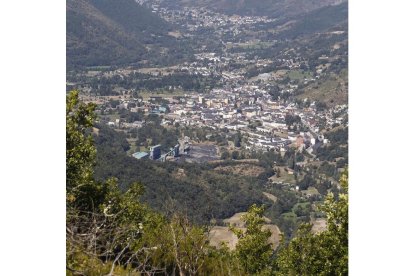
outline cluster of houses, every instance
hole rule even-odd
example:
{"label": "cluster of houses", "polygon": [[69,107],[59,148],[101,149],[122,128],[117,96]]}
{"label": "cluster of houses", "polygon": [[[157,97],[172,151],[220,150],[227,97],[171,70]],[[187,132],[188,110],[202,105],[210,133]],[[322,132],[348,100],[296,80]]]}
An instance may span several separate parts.
{"label": "cluster of houses", "polygon": [[[147,114],[154,113],[163,114],[162,125],[183,125],[208,128],[221,131],[240,132],[246,139],[245,148],[250,149],[274,149],[282,151],[287,147],[292,144],[311,153],[320,145],[329,142],[320,134],[318,122],[322,119],[329,124],[333,124],[343,121],[343,117],[335,115],[347,109],[346,105],[336,107],[326,112],[318,112],[313,102],[308,108],[299,108],[295,103],[285,103],[281,101],[274,101],[267,92],[254,85],[247,85],[231,89],[213,89],[210,93],[202,94],[193,93],[163,99],[168,102],[167,107],[155,103],[158,97],[151,97],[147,100],[139,99],[122,99],[116,109],[125,108],[133,112],[141,111]],[[107,124],[120,128],[140,128],[146,123],[138,120],[129,124],[118,119]],[[288,125],[286,119],[287,115],[300,117],[301,125],[303,130]],[[132,108],[130,103],[136,103]]]}
{"label": "cluster of houses", "polygon": [[252,16],[230,15],[223,14],[212,11],[205,8],[181,7],[179,9],[167,8],[162,5],[162,0],[137,0],[138,4],[145,5],[151,9],[153,13],[157,13],[158,14],[167,21],[177,23],[186,24],[190,30],[196,30],[203,27],[214,27],[218,28],[223,27],[233,27],[236,32],[239,27],[252,24],[263,23],[269,23],[275,21],[276,19],[265,17],[267,16]]}

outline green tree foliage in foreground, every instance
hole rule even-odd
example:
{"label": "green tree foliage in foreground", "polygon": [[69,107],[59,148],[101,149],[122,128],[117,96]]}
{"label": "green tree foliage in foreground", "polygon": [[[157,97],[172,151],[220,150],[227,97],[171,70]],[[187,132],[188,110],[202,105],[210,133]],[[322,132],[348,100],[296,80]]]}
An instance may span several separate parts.
{"label": "green tree foliage in foreground", "polygon": [[67,98],[67,136],[66,140],[67,172],[66,255],[66,275],[241,275],[348,275],[348,210],[347,175],[342,176],[343,192],[337,201],[331,193],[321,208],[326,214],[328,229],[320,234],[312,234],[310,224],[302,225],[293,241],[274,252],[269,241],[270,231],[262,229],[264,222],[264,208],[253,205],[245,216],[246,230],[232,229],[239,239],[235,252],[231,251],[224,245],[218,249],[210,246],[208,241],[209,229],[191,224],[187,217],[173,211],[169,217],[161,216],[139,201],[144,187],[137,182],[124,192],[119,189],[117,180],[113,178],[100,182],[93,179],[95,148],[91,139],[90,129],[94,121],[94,105],[85,105],[79,101],[77,92],[71,92]]}
{"label": "green tree foliage in foreground", "polygon": [[96,105],[90,104],[87,105],[79,101],[78,96],[78,92],[74,91],[67,97],[66,104],[66,185],[69,201],[74,201],[76,194],[80,193],[79,189],[83,186],[92,184],[93,180],[93,167],[96,154],[96,150],[94,146],[92,137],[86,135],[87,130],[92,127],[95,117],[94,110]]}
{"label": "green tree foliage in foreground", "polygon": [[89,133],[95,118],[94,112],[95,106],[91,104],[86,105],[79,101],[77,91],[70,93],[67,99],[66,122],[66,135],[67,209],[67,271],[76,274],[99,275],[108,269],[108,273],[113,273],[115,269],[115,263],[128,256],[132,257],[131,253],[139,245],[136,238],[142,236],[143,222],[152,220],[151,213],[147,212],[146,207],[139,203],[138,198],[143,192],[142,186],[136,183],[125,193],[121,193],[115,179],[110,179],[102,183],[93,180],[93,173],[96,151],[92,138]]}
{"label": "green tree foliage in foreground", "polygon": [[278,273],[281,275],[348,275],[348,181],[347,172],[341,176],[341,184],[343,193],[339,193],[339,199],[335,200],[334,196],[331,192],[327,196],[324,203],[321,207],[321,211],[325,213],[327,217],[327,230],[316,235],[311,232],[312,225],[308,224],[303,224],[298,231],[297,235],[286,247],[282,248],[277,256]]}

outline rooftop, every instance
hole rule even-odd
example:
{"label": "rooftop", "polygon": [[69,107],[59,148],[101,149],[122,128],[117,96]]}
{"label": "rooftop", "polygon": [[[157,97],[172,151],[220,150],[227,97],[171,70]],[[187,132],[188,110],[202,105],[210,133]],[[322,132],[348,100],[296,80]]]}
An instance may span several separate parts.
{"label": "rooftop", "polygon": [[149,154],[145,152],[137,152],[132,155],[132,156],[137,159],[141,159],[148,156]]}

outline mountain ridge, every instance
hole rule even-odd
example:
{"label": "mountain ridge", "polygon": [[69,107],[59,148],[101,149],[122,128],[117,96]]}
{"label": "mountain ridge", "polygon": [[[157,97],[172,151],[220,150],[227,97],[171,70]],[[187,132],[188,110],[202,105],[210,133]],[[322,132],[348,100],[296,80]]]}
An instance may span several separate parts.
{"label": "mountain ridge", "polygon": [[168,23],[147,9],[141,6],[132,0],[75,0],[68,0],[66,5],[67,27],[66,31],[67,47],[67,67],[107,65],[115,65],[139,62],[143,60],[149,54],[151,49],[147,44],[156,43],[162,38],[172,40],[167,34],[170,27]]}

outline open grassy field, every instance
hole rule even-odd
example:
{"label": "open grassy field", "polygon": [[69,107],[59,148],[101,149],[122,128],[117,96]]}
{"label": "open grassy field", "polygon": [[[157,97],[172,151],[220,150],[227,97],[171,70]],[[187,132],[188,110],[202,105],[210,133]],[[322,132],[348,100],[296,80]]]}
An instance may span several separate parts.
{"label": "open grassy field", "polygon": [[348,99],[347,82],[347,70],[343,70],[340,75],[333,75],[329,77],[325,80],[320,82],[320,84],[316,83],[313,83],[305,88],[303,94],[297,96],[298,99],[303,99],[307,98],[312,101],[319,101],[324,102],[330,106],[338,104],[343,104],[347,103]]}
{"label": "open grassy field", "polygon": [[244,227],[244,223],[241,219],[242,216],[246,214],[246,212],[240,212],[235,214],[231,217],[223,220],[224,223],[232,225],[239,227]]}
{"label": "open grassy field", "polygon": [[236,246],[238,239],[230,230],[229,227],[219,226],[215,226],[210,230],[209,237],[210,243],[212,246],[219,247],[223,243],[227,243],[227,246],[232,250],[234,250]]}
{"label": "open grassy field", "polygon": [[228,43],[226,46],[227,49],[237,48],[248,49],[261,49],[268,48],[274,45],[274,42],[258,41],[252,40],[254,41],[250,41],[241,43]]}
{"label": "open grassy field", "polygon": [[288,72],[287,73],[287,77],[288,75],[290,79],[295,80],[304,80],[305,78],[308,79],[312,78],[313,76],[311,72],[300,70],[292,70]]}
{"label": "open grassy field", "polygon": [[276,70],[278,71],[274,71],[267,73],[260,74],[256,76],[249,78],[248,82],[253,82],[261,79],[266,80],[270,79],[268,78],[273,78],[277,80],[279,79],[283,79],[283,77],[287,74],[288,70]]}
{"label": "open grassy field", "polygon": [[291,20],[287,22],[282,25],[279,25],[272,28],[274,29],[272,29],[267,30],[271,33],[276,34],[281,32],[287,30],[292,27],[292,25],[297,21],[293,20]]}
{"label": "open grassy field", "polygon": [[[210,244],[218,248],[222,243],[227,243],[228,247],[232,250],[234,250],[239,239],[229,230],[229,227],[223,226],[214,226],[210,231],[209,236]],[[279,245],[280,241],[280,230],[277,225],[271,224],[265,224],[262,229],[267,229],[271,231],[271,236],[268,240],[271,242],[274,249]],[[237,213],[230,218],[223,220],[223,222],[233,225],[245,231],[245,225],[243,221],[241,221],[241,217],[245,214],[245,212],[240,212],[242,213]],[[266,222],[268,223],[271,221],[265,217]]]}
{"label": "open grassy field", "polygon": [[148,100],[150,97],[155,96],[165,98],[172,98],[175,96],[183,96],[188,93],[181,90],[175,90],[173,91],[143,91],[139,92],[139,96],[141,96],[144,100]]}
{"label": "open grassy field", "polygon": [[264,168],[256,165],[248,164],[234,164],[236,165],[222,166],[215,167],[214,170],[225,173],[230,173],[238,175],[248,176],[252,176],[256,177],[260,174],[264,172],[265,170]]}
{"label": "open grassy field", "polygon": [[130,146],[130,151],[129,149],[128,154],[132,154],[138,151],[137,149],[138,149],[136,145],[136,143],[137,139],[133,138],[127,138],[127,140]]}
{"label": "open grassy field", "polygon": [[275,173],[278,168],[280,172],[280,177],[276,177],[278,176],[276,174],[269,178],[272,182],[279,182],[288,183],[294,185],[296,182],[293,174],[290,174],[285,170],[286,166],[274,166],[274,172],[275,170]]}
{"label": "open grassy field", "polygon": [[101,71],[109,70],[112,67],[110,66],[89,66],[85,68],[88,70]]}
{"label": "open grassy field", "polygon": [[112,100],[122,100],[129,99],[125,96],[118,95],[108,96],[90,96],[82,94],[80,94],[80,98],[82,102],[87,103],[94,103],[98,105],[100,105],[108,102]]}
{"label": "open grassy field", "polygon": [[319,194],[318,190],[314,187],[310,187],[306,190],[303,190],[302,193],[303,194],[307,196],[317,195]]}
{"label": "open grassy field", "polygon": [[171,74],[176,70],[179,68],[176,66],[172,66],[170,67],[164,67],[156,68],[158,67],[150,68],[142,68],[138,69],[138,72],[145,74],[151,74],[156,75],[159,73],[164,74],[162,75],[167,75]]}

